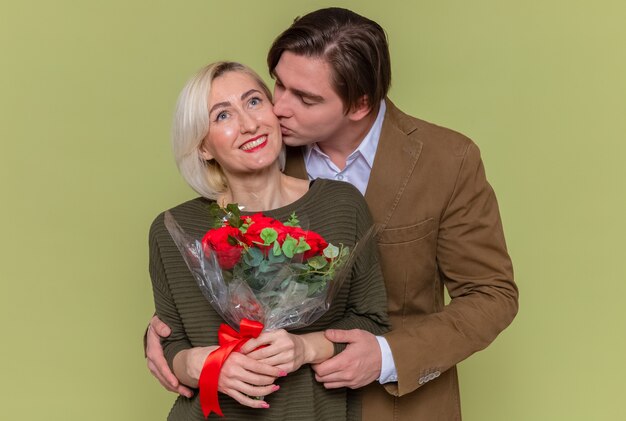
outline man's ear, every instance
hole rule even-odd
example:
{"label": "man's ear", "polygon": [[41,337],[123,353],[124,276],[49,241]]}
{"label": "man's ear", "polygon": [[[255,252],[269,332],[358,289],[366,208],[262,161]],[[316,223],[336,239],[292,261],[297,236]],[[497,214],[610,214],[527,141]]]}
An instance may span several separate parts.
{"label": "man's ear", "polygon": [[371,113],[372,109],[369,99],[366,95],[362,95],[359,99],[355,105],[351,109],[348,114],[349,119],[355,121],[359,121]]}

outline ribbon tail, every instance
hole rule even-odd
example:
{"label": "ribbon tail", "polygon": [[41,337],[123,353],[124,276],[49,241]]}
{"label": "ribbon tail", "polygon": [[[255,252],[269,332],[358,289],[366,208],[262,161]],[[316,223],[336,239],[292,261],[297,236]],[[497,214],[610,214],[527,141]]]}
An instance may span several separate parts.
{"label": "ribbon tail", "polygon": [[222,324],[219,329],[218,336],[220,347],[209,354],[205,360],[198,382],[200,405],[205,418],[208,418],[211,412],[215,412],[218,416],[223,416],[218,399],[218,387],[220,372],[225,361],[232,352],[237,350],[252,337],[257,337],[262,332],[263,326],[260,322],[243,319],[240,323],[240,333],[229,327],[228,325]]}
{"label": "ribbon tail", "polygon": [[211,412],[215,412],[218,416],[223,416],[218,399],[218,384],[220,372],[224,362],[238,343],[236,340],[227,346],[220,347],[209,354],[205,361],[198,382],[200,403],[205,419],[209,416]]}

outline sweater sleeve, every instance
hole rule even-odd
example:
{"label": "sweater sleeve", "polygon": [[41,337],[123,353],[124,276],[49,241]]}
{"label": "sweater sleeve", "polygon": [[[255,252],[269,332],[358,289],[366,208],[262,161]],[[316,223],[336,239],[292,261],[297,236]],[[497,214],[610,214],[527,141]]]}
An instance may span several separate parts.
{"label": "sweater sleeve", "polygon": [[[378,252],[376,244],[376,228],[373,224],[366,202],[357,190],[353,189],[354,193],[351,198],[355,211],[355,233],[357,245],[356,256],[352,267],[346,312],[345,317],[331,324],[328,329],[361,329],[377,335],[387,332],[390,326],[387,314],[387,298],[378,257]],[[341,352],[347,345],[335,343],[335,354]]]}
{"label": "sweater sleeve", "polygon": [[172,333],[167,337],[162,340],[164,355],[171,369],[173,366],[173,360],[176,354],[181,351],[192,347],[185,333],[182,321],[174,299],[171,293],[167,274],[167,270],[163,262],[163,254],[164,243],[169,239],[169,235],[163,221],[163,213],[155,219],[150,229],[149,240],[149,271],[152,284],[156,313],[160,319],[170,327]]}

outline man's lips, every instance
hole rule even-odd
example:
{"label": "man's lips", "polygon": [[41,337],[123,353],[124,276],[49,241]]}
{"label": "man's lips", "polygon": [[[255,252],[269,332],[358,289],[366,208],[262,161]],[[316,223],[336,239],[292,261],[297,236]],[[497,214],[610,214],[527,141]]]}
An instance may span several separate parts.
{"label": "man's lips", "polygon": [[281,134],[284,136],[289,136],[294,134],[294,132],[292,130],[285,126],[281,125]]}
{"label": "man's lips", "polygon": [[260,135],[256,137],[251,139],[240,146],[240,149],[246,152],[251,152],[259,149],[265,146],[267,142],[267,135]]}

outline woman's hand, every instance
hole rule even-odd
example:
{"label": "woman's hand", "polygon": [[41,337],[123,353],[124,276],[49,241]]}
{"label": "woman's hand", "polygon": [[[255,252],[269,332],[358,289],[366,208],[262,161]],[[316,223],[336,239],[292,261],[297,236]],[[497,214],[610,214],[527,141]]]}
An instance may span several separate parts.
{"label": "woman's hand", "polygon": [[277,391],[280,387],[273,383],[277,377],[285,376],[287,372],[249,357],[238,352],[232,352],[225,362],[220,373],[218,384],[219,391],[230,396],[241,404],[253,408],[269,408],[269,404],[263,400],[251,398],[256,396],[263,397]]}
{"label": "woman's hand", "polygon": [[[273,384],[276,378],[288,374],[279,368],[255,360],[238,352],[233,352],[228,357],[222,367],[218,381],[218,391],[228,395],[243,405],[255,408],[270,408],[265,401],[251,398],[250,396],[266,396],[279,389],[279,386]],[[184,384],[197,388],[199,378],[206,359],[211,352],[218,348],[216,345],[207,347],[197,347],[181,351],[174,357],[174,371]]]}
{"label": "woman's hand", "polygon": [[293,372],[300,368],[303,364],[312,363],[318,363],[324,361],[332,356],[334,351],[333,344],[325,338],[323,332],[318,332],[300,335],[291,334],[283,329],[276,330],[262,333],[258,338],[249,340],[241,349],[240,352],[260,362],[276,367],[289,373]]}

